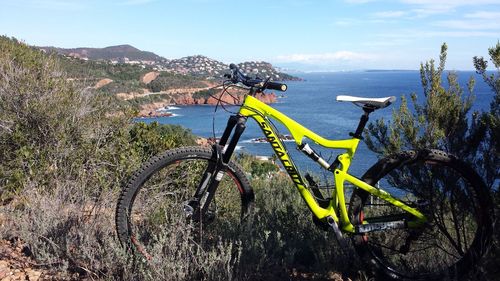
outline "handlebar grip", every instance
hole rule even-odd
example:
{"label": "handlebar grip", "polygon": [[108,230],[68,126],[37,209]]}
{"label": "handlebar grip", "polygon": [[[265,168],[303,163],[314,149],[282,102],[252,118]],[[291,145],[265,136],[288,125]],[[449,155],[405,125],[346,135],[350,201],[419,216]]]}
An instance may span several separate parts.
{"label": "handlebar grip", "polygon": [[267,90],[268,89],[280,91],[285,92],[287,89],[287,85],[283,83],[272,82],[268,82],[266,85]]}

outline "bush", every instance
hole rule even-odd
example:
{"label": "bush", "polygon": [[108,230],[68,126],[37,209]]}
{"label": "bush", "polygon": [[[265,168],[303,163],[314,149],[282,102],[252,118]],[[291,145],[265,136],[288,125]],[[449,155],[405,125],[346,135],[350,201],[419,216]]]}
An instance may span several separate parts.
{"label": "bush", "polygon": [[256,194],[254,216],[249,230],[245,230],[243,237],[244,244],[239,271],[239,278],[246,280],[289,280],[295,271],[299,273],[298,279],[308,276],[312,279],[331,280],[326,276],[330,276],[335,272],[341,272],[345,278],[349,277],[356,281],[357,271],[361,266],[352,249],[341,249],[331,231],[327,232],[315,225],[305,203],[288,177],[284,172],[273,173],[272,178],[256,178],[251,182]]}
{"label": "bush", "polygon": [[179,146],[188,146],[195,145],[195,138],[191,131],[178,125],[161,125],[155,122],[148,124],[142,122],[138,123],[135,123],[130,130],[130,139],[133,150],[138,152],[142,157],[143,162],[148,158],[160,153],[161,152]]}
{"label": "bush", "polygon": [[[131,125],[127,109],[118,107],[107,95],[80,89],[71,82],[60,68],[55,58],[9,38],[0,37],[0,133],[0,177],[1,195],[4,201],[0,208],[2,220],[0,239],[18,238],[27,243],[33,256],[38,262],[93,278],[138,280],[157,279],[151,270],[132,263],[115,238],[114,225],[114,211],[119,187],[144,159],[159,151],[181,145],[194,144],[194,138],[190,132],[178,126],[166,126],[155,123],[148,125],[142,123]],[[217,259],[206,260],[213,263],[206,271],[215,276],[219,270],[216,264]],[[189,276],[189,269],[181,266],[178,270],[180,276]],[[165,266],[178,267],[175,263],[166,262]]]}
{"label": "bush", "polygon": [[211,97],[212,96],[216,96],[221,92],[215,89],[207,89],[209,90],[204,90],[198,91],[192,94],[194,99],[198,99],[202,98],[207,99]]}
{"label": "bush", "polygon": [[[421,65],[420,72],[423,90],[423,99],[418,99],[414,92],[410,97],[412,108],[408,108],[408,100],[403,95],[400,107],[393,112],[393,119],[390,123],[380,119],[374,123],[370,123],[365,134],[368,147],[374,152],[385,155],[402,150],[428,148],[433,148],[445,151],[456,156],[472,165],[482,178],[489,189],[496,195],[494,207],[498,216],[500,212],[498,202],[500,183],[500,159],[499,155],[500,147],[499,120],[498,116],[500,112],[500,79],[493,74],[489,75],[486,72],[487,62],[482,58],[475,57],[473,61],[477,71],[492,89],[495,95],[488,112],[470,112],[474,99],[472,92],[474,85],[474,80],[472,76],[468,83],[468,94],[464,94],[464,89],[459,85],[456,73],[450,72],[447,76],[447,86],[442,81],[445,67],[447,52],[447,44],[442,44],[439,64],[436,68],[434,59]],[[498,264],[499,242],[498,229],[491,247],[492,251],[483,259],[484,265],[480,270],[486,272],[482,278],[488,279],[490,275],[494,275],[497,269],[490,264]],[[496,68],[500,70],[500,43],[489,49],[490,56]]]}
{"label": "bush", "polygon": [[248,171],[251,178],[257,177],[257,178],[265,176],[270,176],[275,173],[279,171],[279,166],[273,162],[269,161],[260,161],[255,159],[255,157],[245,153],[241,153],[237,155],[236,161],[243,167],[244,171]]}
{"label": "bush", "polygon": [[207,85],[203,81],[203,79],[196,78],[190,75],[183,75],[170,73],[166,72],[162,72],[155,80],[151,81],[148,85],[148,89],[154,92],[158,92],[167,90],[175,88],[195,88],[204,87]]}
{"label": "bush", "polygon": [[2,196],[17,192],[29,183],[34,183],[39,188],[52,188],[57,180],[75,180],[91,168],[100,173],[105,173],[110,167],[101,161],[110,157],[115,145],[120,143],[108,141],[116,139],[115,134],[120,134],[120,129],[126,122],[126,118],[108,115],[109,110],[114,110],[108,99],[90,92],[78,89],[74,85],[59,68],[55,59],[16,41],[1,36],[0,41],[0,71],[3,77],[0,83],[0,159],[0,183],[3,187]]}

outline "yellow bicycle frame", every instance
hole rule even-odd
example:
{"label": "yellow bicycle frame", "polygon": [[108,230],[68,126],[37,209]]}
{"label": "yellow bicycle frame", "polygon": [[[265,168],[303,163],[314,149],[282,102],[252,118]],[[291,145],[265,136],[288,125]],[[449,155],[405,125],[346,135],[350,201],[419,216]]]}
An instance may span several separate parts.
{"label": "yellow bicycle frame", "polygon": [[[355,229],[348,216],[344,193],[344,182],[346,181],[398,207],[415,216],[416,220],[408,223],[409,227],[419,225],[427,221],[426,217],[416,209],[409,206],[382,190],[370,185],[351,175],[347,172],[357,148],[359,142],[358,138],[342,140],[329,140],[322,137],[311,131],[282,113],[268,105],[247,94],[238,114],[242,116],[253,118],[261,128],[267,139],[300,193],[309,208],[319,220],[331,216],[343,231],[354,233]],[[327,148],[338,149],[346,149],[345,153],[339,155],[338,159],[340,163],[339,167],[334,169],[334,173],[336,190],[333,195],[328,207],[324,208],[319,205],[307,187],[296,167],[278,136],[271,125],[269,117],[279,121],[289,130],[298,147],[302,144],[304,138],[308,138],[320,145]],[[338,207],[340,214],[335,211]]]}

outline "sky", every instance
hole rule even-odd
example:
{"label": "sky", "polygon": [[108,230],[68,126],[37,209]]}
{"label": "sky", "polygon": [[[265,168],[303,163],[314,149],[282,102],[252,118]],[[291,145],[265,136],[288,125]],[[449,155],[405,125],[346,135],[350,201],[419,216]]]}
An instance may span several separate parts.
{"label": "sky", "polygon": [[494,46],[500,38],[500,0],[273,0],[255,0],[249,1],[227,0],[180,0],[174,1],[142,0],[0,0],[0,34],[19,39],[31,45],[71,48],[78,47],[102,47],[124,44],[129,44],[142,50],[151,51],[168,59],[200,54],[228,63],[261,60],[268,61],[278,66],[303,71],[337,71],[371,69],[418,69],[421,63],[433,58],[438,60],[440,47],[444,41],[448,44],[447,70],[473,70],[472,57],[477,55],[487,57],[488,48]]}

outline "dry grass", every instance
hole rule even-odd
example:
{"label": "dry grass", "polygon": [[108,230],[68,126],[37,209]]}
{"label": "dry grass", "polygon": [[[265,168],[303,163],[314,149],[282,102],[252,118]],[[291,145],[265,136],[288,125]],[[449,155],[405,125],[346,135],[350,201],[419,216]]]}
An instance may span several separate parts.
{"label": "dry grass", "polygon": [[[32,256],[37,262],[78,274],[81,278],[88,277],[93,279],[114,280],[232,280],[234,262],[232,245],[220,245],[211,251],[198,250],[186,240],[182,241],[165,239],[162,242],[170,251],[161,255],[155,255],[156,259],[146,262],[133,258],[124,251],[115,236],[114,223],[114,209],[117,197],[114,191],[105,191],[97,198],[87,195],[84,188],[64,185],[48,193],[40,191],[34,188],[26,189],[11,204],[3,206],[1,210],[7,219],[4,223],[0,236],[5,239],[16,237],[27,243]],[[160,237],[171,237],[174,230],[165,230],[165,233],[158,233]]]}
{"label": "dry grass", "polygon": [[84,184],[67,182],[48,192],[37,189],[35,183],[26,188],[9,204],[1,207],[0,212],[7,218],[0,232],[0,238],[18,238],[27,243],[33,257],[37,262],[84,277],[99,280],[289,280],[337,280],[339,275],[333,272],[344,272],[343,276],[357,277],[356,265],[345,260],[346,253],[338,251],[338,246],[332,236],[315,227],[304,204],[285,179],[278,176],[269,187],[261,180],[254,181],[257,192],[256,207],[257,211],[247,233],[207,251],[195,246],[186,238],[187,233],[177,233],[175,229],[167,229],[157,235],[163,244],[151,261],[145,262],[140,259],[133,259],[122,248],[116,238],[114,227],[114,211],[117,195],[115,190],[103,191],[99,196],[91,195],[86,191],[89,187]]}

